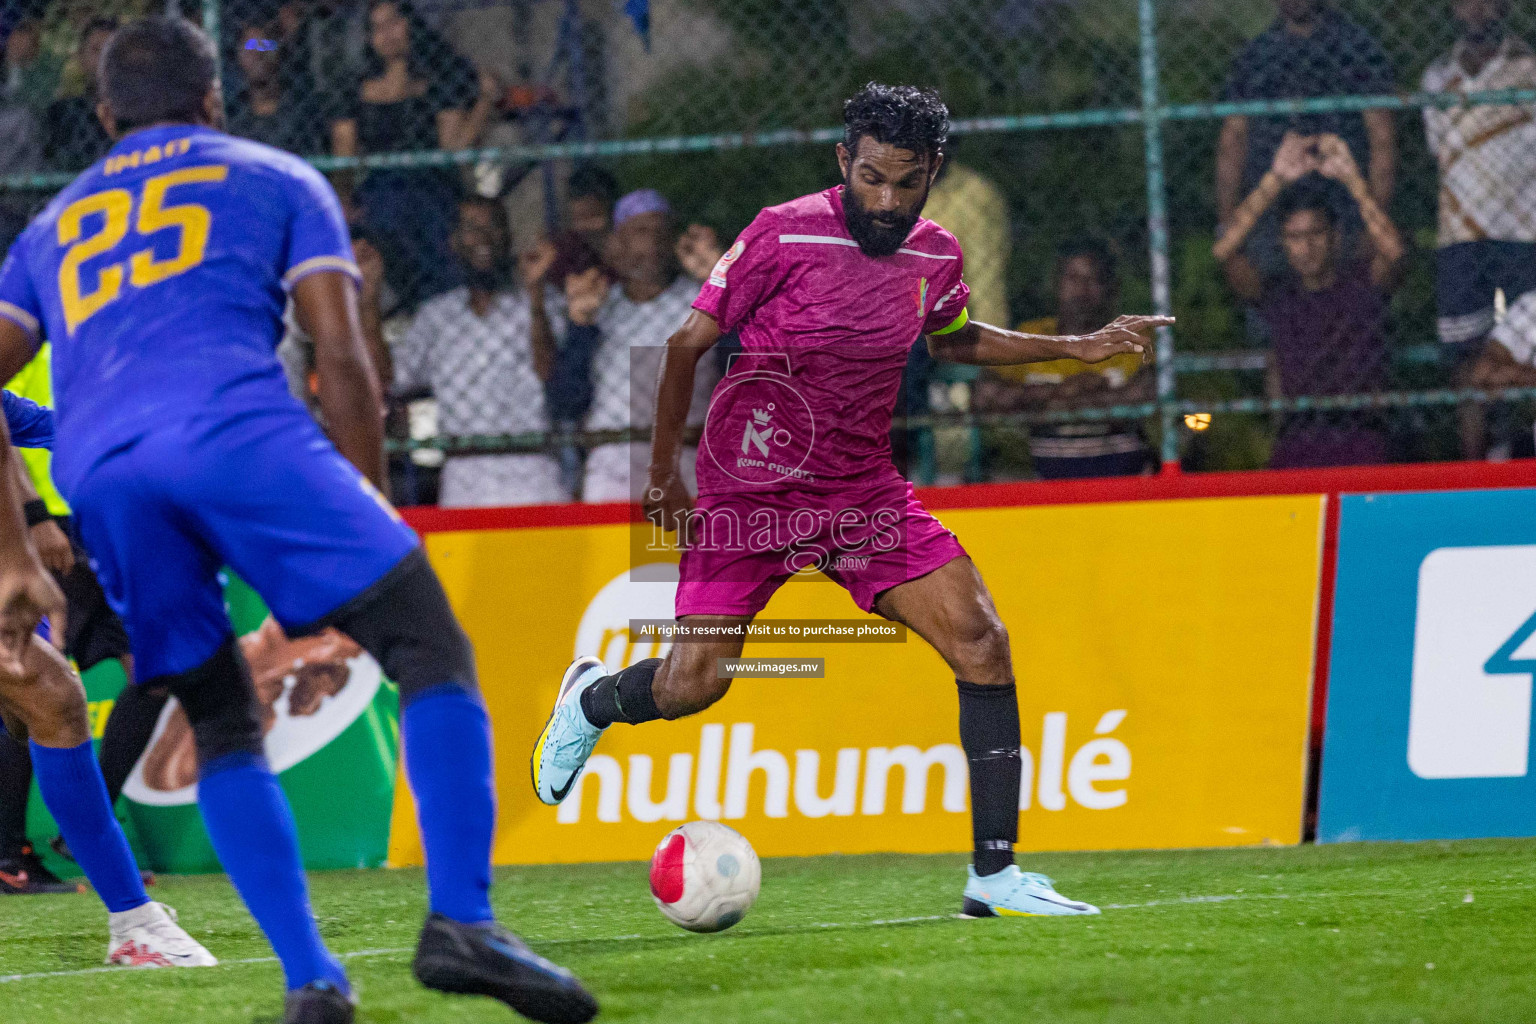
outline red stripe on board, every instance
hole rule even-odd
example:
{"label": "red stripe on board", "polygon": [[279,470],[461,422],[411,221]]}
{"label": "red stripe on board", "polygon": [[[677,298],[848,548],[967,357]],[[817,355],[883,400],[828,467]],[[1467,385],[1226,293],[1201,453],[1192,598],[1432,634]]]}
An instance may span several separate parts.
{"label": "red stripe on board", "polygon": [[1331,647],[1331,636],[1339,541],[1340,510],[1341,502],[1338,494],[1330,494],[1326,497],[1315,647],[1315,657],[1311,715],[1312,738],[1314,746],[1320,746],[1325,722]]}
{"label": "red stripe on board", "polygon": [[[1498,463],[1444,463],[1314,470],[1278,470],[1164,475],[1075,481],[1024,482],[921,489],[917,492],[926,507],[934,510],[1295,494],[1503,488],[1536,486],[1536,458]],[[622,524],[642,521],[637,507],[624,504],[571,504],[512,508],[448,509],[426,506],[401,509],[406,522],[420,533],[455,531]]]}
{"label": "red stripe on board", "polygon": [[406,507],[399,510],[407,523],[419,533],[549,527],[623,524],[640,520],[638,508],[622,503],[529,506],[508,508],[481,508],[447,509],[431,506]]}

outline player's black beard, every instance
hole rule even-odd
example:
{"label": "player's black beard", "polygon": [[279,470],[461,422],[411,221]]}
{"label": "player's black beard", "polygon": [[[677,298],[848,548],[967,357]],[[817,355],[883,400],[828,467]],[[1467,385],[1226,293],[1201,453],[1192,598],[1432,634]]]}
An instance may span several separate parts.
{"label": "player's black beard", "polygon": [[846,225],[852,238],[867,256],[883,257],[895,254],[904,242],[916,224],[927,197],[926,191],[921,201],[917,203],[911,213],[905,216],[882,215],[878,218],[860,203],[853,188],[845,182],[843,201]]}

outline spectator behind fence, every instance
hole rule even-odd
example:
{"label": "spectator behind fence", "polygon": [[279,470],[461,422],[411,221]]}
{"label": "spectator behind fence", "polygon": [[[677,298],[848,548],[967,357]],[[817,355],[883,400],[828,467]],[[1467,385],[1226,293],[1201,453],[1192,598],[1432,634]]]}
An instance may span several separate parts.
{"label": "spectator behind fence", "polygon": [[[524,287],[519,288],[506,209],[498,202],[476,197],[461,202],[451,243],[467,283],[423,303],[393,355],[395,392],[401,399],[428,392],[436,398],[439,432],[448,436],[525,434],[550,430],[543,392],[555,359],[556,333],[565,331],[562,317],[548,313],[542,281],[554,259],[553,248],[546,244],[524,256],[521,268]],[[568,501],[571,493],[562,485],[558,461],[548,454],[499,454],[495,455],[449,455],[443,468],[439,503],[451,507],[542,504]]]}
{"label": "spectator behind fence", "polygon": [[[1400,282],[1406,249],[1398,229],[1373,197],[1345,141],[1335,135],[1305,137],[1292,133],[1285,137],[1268,172],[1234,214],[1228,232],[1214,247],[1231,287],[1243,300],[1256,304],[1270,332],[1273,348],[1269,391],[1272,396],[1343,395],[1385,390],[1388,382],[1388,354],[1385,321],[1389,297]],[[1374,413],[1357,411],[1336,414],[1298,413],[1286,416],[1269,463],[1274,468],[1374,464],[1388,460],[1387,433]],[[1244,241],[1263,215],[1272,208],[1276,209],[1287,266],[1279,276],[1265,277],[1243,251]],[[1357,205],[1368,232],[1364,255],[1346,253],[1337,209],[1318,175],[1345,188]]]}
{"label": "spectator behind fence", "polygon": [[[28,101],[25,89],[19,84],[11,56],[19,50],[25,54],[29,48],[35,60],[36,48],[35,22],[33,26],[31,44],[23,38],[18,45],[17,35],[23,32],[23,26],[18,26],[7,41],[6,48],[7,67],[13,72],[7,79],[0,94],[0,174],[14,174],[34,172],[40,169],[42,160],[41,130],[33,107]],[[7,190],[0,198],[0,246],[7,248],[26,226],[30,209],[29,197],[16,190]]]}
{"label": "spectator behind fence", "polygon": [[[385,339],[382,314],[385,307],[384,263],[381,253],[366,231],[355,227],[351,231],[352,252],[361,276],[357,301],[360,327],[383,394],[390,394],[392,375],[390,348]],[[284,314],[285,334],[277,349],[277,354],[287,377],[290,392],[303,403],[318,422],[325,426],[319,397],[313,338],[298,324],[291,300]]]}
{"label": "spectator behind fence", "polygon": [[76,56],[85,83],[82,94],[57,100],[48,107],[45,118],[44,156],[49,166],[63,170],[79,170],[89,166],[106,153],[112,143],[96,113],[98,102],[97,78],[101,55],[119,23],[112,18],[93,18],[85,25]]}
{"label": "spectator behind fence", "polygon": [[36,117],[41,117],[53,99],[59,83],[61,64],[56,57],[43,49],[40,23],[34,19],[25,19],[15,25],[5,42],[5,77],[3,88],[6,103],[25,105]]}
{"label": "spectator behind fence", "polygon": [[[1387,56],[1372,35],[1322,0],[1275,0],[1279,16],[1271,27],[1251,41],[1233,62],[1221,97],[1225,102],[1393,93],[1396,87]],[[1397,164],[1397,153],[1391,111],[1363,111],[1251,117],[1236,115],[1224,119],[1217,156],[1216,187],[1219,223],[1226,229],[1241,199],[1252,192],[1269,169],[1283,137],[1290,132],[1304,136],[1337,135],[1347,143],[1356,162],[1367,169],[1366,177],[1375,203],[1386,210],[1393,195]],[[1281,271],[1285,265],[1274,217],[1264,217],[1252,230],[1247,255],[1265,276]],[[1357,208],[1345,191],[1330,184],[1326,189],[1350,245],[1361,235]]]}
{"label": "spectator behind fence", "polygon": [[303,93],[286,80],[280,42],[275,24],[253,23],[243,27],[238,38],[237,60],[244,84],[228,105],[228,132],[301,155],[314,155],[323,151],[324,143],[321,121]]}
{"label": "spectator behind fence", "polygon": [[[587,371],[592,383],[592,403],[584,424],[586,430],[648,429],[652,425],[655,388],[667,339],[684,323],[699,292],[699,280],[680,272],[684,260],[692,272],[707,275],[722,253],[712,231],[695,225],[679,240],[667,202],[659,193],[648,189],[626,194],[614,209],[608,263],[617,278],[596,316],[597,335]],[[582,499],[587,502],[640,501],[647,476],[649,441],[605,443],[590,449],[585,465]],[[702,426],[718,373],[714,361],[704,361],[697,372],[687,425]],[[697,449],[688,445],[682,455],[682,472],[693,489]]]}
{"label": "spectator behind fence", "polygon": [[[272,26],[278,39],[284,85],[298,94],[314,97],[322,126],[327,125],[347,104],[342,98],[354,91],[358,81],[370,75],[367,0],[349,0],[340,4],[327,0],[281,0],[272,14]],[[268,10],[263,4],[257,10]]]}
{"label": "spectator behind fence", "polygon": [[[1069,358],[1041,363],[986,368],[976,384],[975,407],[983,412],[1013,412],[1037,409],[1076,409],[1149,401],[1155,393],[1155,375],[1136,355],[1124,354],[1094,365]],[[1026,444],[1035,473],[1044,480],[1135,475],[1150,469],[1150,454],[1134,422],[1097,422],[1032,426]],[[1119,309],[1118,261],[1112,248],[1101,239],[1085,238],[1067,243],[1058,251],[1054,274],[1057,314],[1020,324],[1020,332],[1049,335],[1091,334],[1115,318]],[[1018,431],[991,431],[988,447],[999,474],[1007,475],[1009,464],[1017,465],[1021,438]]]}
{"label": "spectator behind fence", "polygon": [[[405,0],[375,0],[369,7],[371,74],[356,85],[347,114],[331,124],[332,150],[336,156],[356,156],[376,153],[466,149],[477,143],[489,122],[502,87],[493,75],[481,72],[477,94],[474,69],[420,19]],[[351,195],[371,227],[389,236],[393,244],[391,266],[397,275],[391,283],[409,305],[458,284],[449,238],[460,182],[452,169],[371,169]],[[346,193],[349,176],[339,182]]]}
{"label": "spectator behind fence", "polygon": [[603,253],[612,227],[614,208],[620,194],[616,178],[606,169],[597,165],[579,165],[568,178],[566,210],[567,228],[582,239],[594,252]]}
{"label": "spectator behind fence", "polygon": [[[1440,341],[1459,348],[1464,361],[1482,355],[1472,374],[1475,383],[1486,383],[1493,369],[1532,362],[1536,354],[1536,105],[1425,107],[1426,137],[1440,168],[1438,248],[1436,264]],[[1461,32],[1455,46],[1427,69],[1423,79],[1424,91],[1461,93],[1536,89],[1536,51],[1506,28],[1509,0],[1453,0],[1452,10]],[[1502,321],[1496,321],[1496,292],[1503,291],[1508,310]]]}

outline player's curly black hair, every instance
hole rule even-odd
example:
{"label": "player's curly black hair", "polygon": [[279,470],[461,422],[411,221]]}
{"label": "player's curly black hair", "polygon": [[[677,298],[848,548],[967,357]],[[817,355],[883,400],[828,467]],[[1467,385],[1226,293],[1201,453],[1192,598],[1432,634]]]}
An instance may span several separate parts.
{"label": "player's curly black hair", "polygon": [[844,103],[845,145],[853,153],[861,137],[868,136],[880,142],[921,154],[931,158],[942,151],[949,135],[949,112],[936,90],[908,86],[892,86],[871,82]]}

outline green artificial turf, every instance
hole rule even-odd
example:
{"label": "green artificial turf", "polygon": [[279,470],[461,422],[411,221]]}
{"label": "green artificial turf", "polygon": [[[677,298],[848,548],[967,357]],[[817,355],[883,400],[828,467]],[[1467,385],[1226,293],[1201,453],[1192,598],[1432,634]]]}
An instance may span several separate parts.
{"label": "green artificial turf", "polygon": [[[1536,1020],[1536,841],[1502,840],[1453,843],[1376,844],[1280,849],[1029,856],[1023,866],[1055,875],[1062,893],[1106,907],[1100,918],[956,920],[965,870],[963,857],[871,856],[766,861],[761,900],[741,925],[718,936],[695,936],[670,926],[651,905],[644,864],[501,869],[494,892],[498,912],[537,949],[579,973],[604,1002],[603,1020],[681,1022],[1099,1022],[1512,1022]],[[282,978],[257,930],[222,877],[165,878],[153,894],[180,909],[183,923],[225,962],[214,970],[102,971],[31,977],[96,968],[105,952],[105,916],[93,897],[0,897],[0,1010],[5,1021],[36,1024],[277,1022]],[[331,872],[313,876],[314,900],[326,938],[344,956],[364,999],[360,1022],[507,1022],[517,1018],[496,1003],[441,997],[418,988],[409,976],[410,949],[425,906],[420,872]]]}

